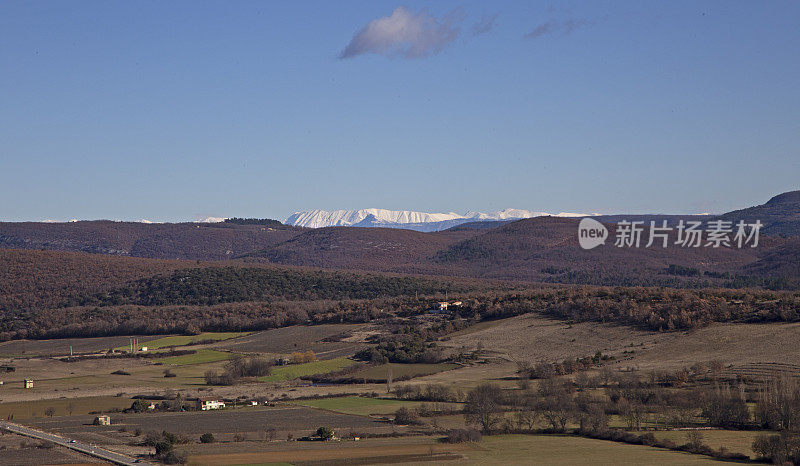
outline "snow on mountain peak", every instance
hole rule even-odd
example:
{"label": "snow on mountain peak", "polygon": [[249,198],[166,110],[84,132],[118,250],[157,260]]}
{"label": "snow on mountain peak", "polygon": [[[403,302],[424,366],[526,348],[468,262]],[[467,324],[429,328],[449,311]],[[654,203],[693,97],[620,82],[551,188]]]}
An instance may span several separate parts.
{"label": "snow on mountain peak", "polygon": [[333,226],[351,226],[359,223],[371,216],[379,223],[396,223],[400,224],[437,222],[462,218],[463,217],[455,213],[428,213],[409,211],[394,211],[383,209],[369,208],[371,209],[325,211],[320,209],[293,213],[284,223],[286,224],[314,228]]}
{"label": "snow on mountain peak", "polygon": [[[449,228],[466,222],[485,220],[493,221],[504,220],[510,220],[553,215],[545,212],[531,211],[519,209],[506,209],[499,211],[487,213],[471,211],[463,215],[452,212],[446,213],[430,213],[411,211],[395,211],[383,209],[372,208],[368,209],[324,211],[320,209],[297,212],[288,217],[284,223],[290,225],[311,228],[318,228],[336,226],[389,227],[400,228],[408,228],[423,231],[433,231]],[[564,217],[585,216],[588,214],[562,213],[555,215]]]}

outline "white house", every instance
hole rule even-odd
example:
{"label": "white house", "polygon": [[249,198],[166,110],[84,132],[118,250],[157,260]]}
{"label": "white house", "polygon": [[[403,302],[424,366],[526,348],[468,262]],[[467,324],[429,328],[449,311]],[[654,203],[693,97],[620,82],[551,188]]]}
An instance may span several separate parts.
{"label": "white house", "polygon": [[197,399],[197,407],[201,410],[210,410],[224,408],[226,404],[221,400],[217,398],[209,397],[206,397]]}

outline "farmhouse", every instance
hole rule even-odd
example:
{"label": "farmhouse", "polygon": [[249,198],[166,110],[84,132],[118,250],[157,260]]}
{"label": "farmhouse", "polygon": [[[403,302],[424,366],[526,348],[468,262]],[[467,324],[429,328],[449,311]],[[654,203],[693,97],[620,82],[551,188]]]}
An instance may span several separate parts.
{"label": "farmhouse", "polygon": [[208,410],[224,408],[226,404],[222,400],[212,397],[203,397],[197,399],[197,408],[201,410]]}
{"label": "farmhouse", "polygon": [[27,389],[32,389],[34,386],[34,381],[31,379],[25,379],[24,382],[24,388]]}
{"label": "farmhouse", "polygon": [[106,415],[100,415],[95,418],[93,424],[96,425],[108,426],[112,424],[111,423],[110,416]]}
{"label": "farmhouse", "polygon": [[457,307],[462,305],[462,301],[456,301],[454,302],[439,302],[437,303],[438,307],[438,310],[435,306],[432,311],[429,312],[433,313],[437,313],[435,312],[438,311],[438,313],[443,313],[448,311],[448,307],[453,307],[453,306]]}

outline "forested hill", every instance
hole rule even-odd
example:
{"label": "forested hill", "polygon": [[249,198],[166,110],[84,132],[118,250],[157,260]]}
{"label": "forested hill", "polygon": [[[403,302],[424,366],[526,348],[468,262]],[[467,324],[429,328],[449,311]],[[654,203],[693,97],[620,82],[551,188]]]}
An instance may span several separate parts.
{"label": "forested hill", "polygon": [[800,190],[783,193],[774,197],[764,204],[727,213],[721,217],[727,220],[754,222],[758,220],[764,225],[763,232],[766,235],[800,236]]}
{"label": "forested hill", "polygon": [[[171,259],[213,260],[236,260],[241,262],[336,269],[546,282],[601,285],[690,287],[741,287],[754,286],[782,289],[800,287],[800,272],[796,264],[800,246],[800,190],[776,196],[763,205],[729,213],[720,217],[696,216],[691,219],[702,221],[705,229],[715,219],[753,223],[758,219],[764,224],[758,248],[719,247],[675,247],[674,231],[670,239],[670,247],[614,247],[614,222],[626,216],[596,217],[609,227],[612,239],[605,245],[592,250],[582,250],[577,241],[578,218],[539,217],[505,223],[493,222],[476,223],[440,232],[424,232],[384,228],[333,227],[314,229],[290,227],[268,219],[236,219],[214,224],[183,223],[177,224],[150,224],[102,221],[54,224],[44,223],[0,223],[0,248],[71,250],[113,255]],[[688,217],[662,215],[658,216],[631,216],[628,220],[644,221],[649,218],[674,222]],[[643,243],[647,242],[647,230],[643,234]]]}
{"label": "forested hill", "polygon": [[322,271],[304,271],[293,269],[269,267],[265,268],[227,266],[223,267],[207,267],[178,270],[168,275],[160,275],[138,280],[132,284],[107,291],[73,297],[65,301],[64,306],[101,306],[131,304],[146,306],[181,305],[211,305],[234,302],[287,300],[294,301],[371,299],[400,296],[431,295],[439,293],[463,291],[472,288],[446,281],[403,276],[393,276]]}
{"label": "forested hill", "polygon": [[257,250],[273,246],[289,239],[302,232],[302,228],[286,226],[267,219],[232,219],[228,222],[214,223],[168,223],[152,224],[132,222],[118,222],[103,220],[60,223],[12,222],[0,222],[0,248],[76,251],[114,255],[166,259],[225,260]]}
{"label": "forested hill", "polygon": [[209,262],[148,259],[68,252],[13,250],[0,250],[0,314],[15,314],[44,309],[74,306],[105,306],[129,304],[146,306],[163,305],[204,305],[247,301],[372,299],[405,295],[422,296],[457,291],[481,289],[491,285],[475,280],[327,271],[294,267],[246,264],[237,262]]}

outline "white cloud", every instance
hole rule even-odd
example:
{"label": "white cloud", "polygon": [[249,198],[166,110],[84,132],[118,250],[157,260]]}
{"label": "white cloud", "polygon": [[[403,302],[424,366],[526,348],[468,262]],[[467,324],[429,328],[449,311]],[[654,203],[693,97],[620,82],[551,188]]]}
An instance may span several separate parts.
{"label": "white cloud", "polygon": [[472,28],[472,33],[476,36],[480,35],[485,34],[492,31],[495,27],[498,14],[494,14],[492,15],[485,15],[481,17],[480,21],[474,24]]}
{"label": "white cloud", "polygon": [[582,19],[574,18],[561,21],[548,21],[539,25],[525,36],[525,38],[532,39],[536,39],[548,35],[557,33],[561,33],[566,36],[578,29],[592,25],[592,22]]}
{"label": "white cloud", "polygon": [[459,26],[464,17],[458,10],[439,19],[434,17],[424,10],[416,14],[401,5],[394,10],[390,16],[379,18],[372,21],[354,35],[350,42],[339,55],[340,59],[351,58],[363,54],[372,53],[387,56],[400,56],[406,58],[418,58],[438,53],[459,35]]}

